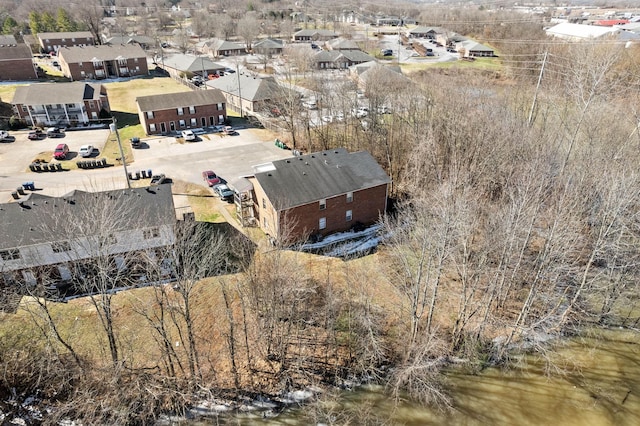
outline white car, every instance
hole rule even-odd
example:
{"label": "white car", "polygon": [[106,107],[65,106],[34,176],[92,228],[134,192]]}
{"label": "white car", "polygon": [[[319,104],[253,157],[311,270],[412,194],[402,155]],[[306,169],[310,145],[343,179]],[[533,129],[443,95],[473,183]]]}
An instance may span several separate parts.
{"label": "white car", "polygon": [[181,134],[185,141],[194,141],[196,140],[196,136],[192,130],[183,130],[181,133]]}
{"label": "white car", "polygon": [[93,146],[91,145],[82,145],[79,150],[79,155],[84,158],[89,157],[92,155],[93,151]]}
{"label": "white car", "polygon": [[1,130],[0,131],[0,140],[4,140],[9,138],[9,133],[7,131]]}

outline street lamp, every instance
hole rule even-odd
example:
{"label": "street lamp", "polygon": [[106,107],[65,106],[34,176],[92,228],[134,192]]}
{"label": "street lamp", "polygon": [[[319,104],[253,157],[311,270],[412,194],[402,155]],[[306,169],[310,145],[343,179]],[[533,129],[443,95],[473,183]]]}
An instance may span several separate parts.
{"label": "street lamp", "polygon": [[112,117],[112,122],[109,126],[111,132],[115,132],[118,144],[120,154],[123,165],[126,180],[128,189],[131,189],[131,185],[128,173],[126,164],[126,160],[121,142],[121,140],[117,129],[115,117]]}

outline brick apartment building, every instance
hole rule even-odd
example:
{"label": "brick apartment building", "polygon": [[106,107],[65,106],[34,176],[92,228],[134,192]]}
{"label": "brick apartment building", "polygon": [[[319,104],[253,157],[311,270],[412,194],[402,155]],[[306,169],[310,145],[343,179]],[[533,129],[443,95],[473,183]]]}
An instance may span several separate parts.
{"label": "brick apartment building", "polygon": [[139,117],[147,135],[172,133],[191,128],[205,127],[223,124],[227,118],[225,97],[219,90],[213,89],[159,95],[145,96],[136,98]]}
{"label": "brick apartment building", "polygon": [[71,82],[67,83],[40,83],[17,87],[14,96],[12,103],[15,114],[30,125],[61,125],[74,127],[79,124],[85,124],[98,119],[102,110],[109,112],[110,110],[106,89],[102,84],[78,82]]}
{"label": "brick apartment building", "polygon": [[258,172],[247,178],[251,185],[255,220],[263,231],[275,239],[289,242],[303,240],[312,235],[326,235],[351,229],[357,224],[368,225],[376,222],[385,211],[387,203],[388,187],[391,181],[389,177],[370,154],[364,151],[351,153],[341,148],[308,154],[277,161],[257,167]]}
{"label": "brick apartment building", "polygon": [[78,32],[45,32],[37,34],[37,40],[43,53],[57,52],[62,47],[90,46],[95,45],[95,39],[91,32],[87,31],[80,31]]}
{"label": "brick apartment building", "polygon": [[144,51],[139,45],[128,44],[126,45],[107,45],[80,47],[68,47],[60,48],[58,52],[59,62],[64,76],[73,80],[98,79],[142,76],[149,75],[146,55]]}
{"label": "brick apartment building", "polygon": [[38,78],[37,72],[33,62],[31,49],[25,43],[18,43],[14,44],[9,44],[0,46],[0,81],[11,80],[34,80]]}

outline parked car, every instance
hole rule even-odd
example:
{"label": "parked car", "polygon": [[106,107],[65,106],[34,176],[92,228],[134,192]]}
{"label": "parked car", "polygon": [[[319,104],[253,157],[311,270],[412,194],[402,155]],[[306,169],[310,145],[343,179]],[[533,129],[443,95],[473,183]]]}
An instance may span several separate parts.
{"label": "parked car", "polygon": [[228,201],[232,199],[234,195],[234,191],[229,188],[226,184],[218,184],[213,187],[214,192],[223,200]]}
{"label": "parked car", "polygon": [[28,133],[28,139],[33,140],[38,140],[43,139],[47,136],[42,130],[38,129],[34,130],[33,130]]}
{"label": "parked car", "polygon": [[225,126],[223,130],[223,133],[229,135],[233,135],[237,134],[237,131],[231,126]]}
{"label": "parked car", "polygon": [[216,175],[216,173],[210,170],[208,170],[202,172],[203,179],[207,182],[208,186],[212,187],[221,183],[221,182],[220,178]]}
{"label": "parked car", "polygon": [[130,138],[130,141],[132,148],[140,148],[142,144],[142,143],[139,137],[134,137]]}
{"label": "parked car", "polygon": [[93,146],[91,145],[82,145],[79,150],[78,152],[81,157],[85,158],[90,157],[93,153]]}
{"label": "parked car", "polygon": [[181,133],[182,138],[186,139],[184,140],[187,141],[196,141],[196,136],[192,130],[183,130]]}
{"label": "parked car", "polygon": [[227,67],[224,69],[224,73],[226,73],[231,74],[236,72],[237,71],[232,68]]}
{"label": "parked car", "polygon": [[58,160],[65,160],[69,152],[69,149],[67,144],[58,144],[54,152],[54,158]]}
{"label": "parked car", "polygon": [[47,136],[51,138],[55,138],[64,137],[64,129],[59,128],[55,127],[51,127],[47,129]]}
{"label": "parked car", "polygon": [[169,182],[168,181],[168,178],[164,175],[166,174],[159,174],[157,175],[153,175],[151,178],[150,185],[158,185]]}
{"label": "parked car", "polygon": [[8,140],[10,136],[8,132],[3,130],[0,130],[0,141]]}

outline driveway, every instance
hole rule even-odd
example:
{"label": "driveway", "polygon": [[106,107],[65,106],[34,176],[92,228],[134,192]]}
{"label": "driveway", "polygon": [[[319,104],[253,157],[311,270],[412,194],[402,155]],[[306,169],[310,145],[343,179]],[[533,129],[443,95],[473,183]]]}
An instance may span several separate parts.
{"label": "driveway", "polygon": [[[268,131],[257,129],[240,129],[236,136],[224,136],[217,134],[201,135],[197,142],[183,142],[172,137],[153,137],[143,139],[146,148],[133,150],[134,161],[128,165],[128,171],[133,172],[151,169],[154,173],[163,173],[169,178],[205,185],[200,174],[204,170],[213,170],[228,181],[232,181],[238,177],[252,173],[252,166],[292,156],[291,151],[276,148]],[[100,169],[36,173],[28,171],[28,165],[40,152],[53,151],[57,143],[66,142],[74,152],[83,144],[91,144],[101,149],[108,134],[108,130],[92,130],[88,131],[69,132],[64,138],[31,141],[26,138],[27,132],[12,132],[16,137],[16,142],[0,144],[0,202],[11,200],[10,193],[26,181],[33,181],[41,193],[54,196],[60,196],[75,189],[98,191],[126,187],[126,180],[123,168],[119,166]]]}

